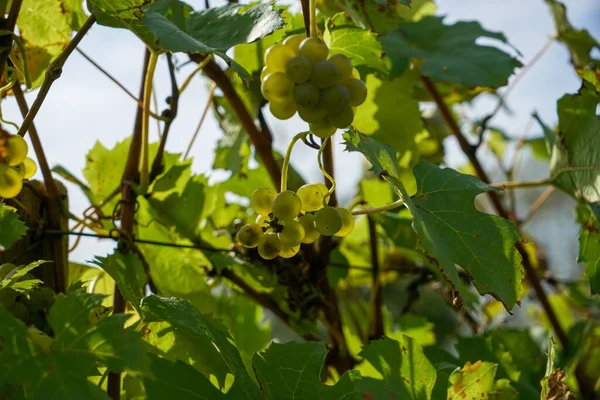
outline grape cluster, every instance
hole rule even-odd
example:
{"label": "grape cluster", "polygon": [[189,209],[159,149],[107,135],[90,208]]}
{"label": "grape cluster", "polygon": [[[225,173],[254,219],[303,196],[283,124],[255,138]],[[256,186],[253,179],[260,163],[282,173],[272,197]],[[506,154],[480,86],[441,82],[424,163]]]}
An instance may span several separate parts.
{"label": "grape cluster", "polygon": [[258,247],[258,254],[265,259],[272,259],[278,256],[285,258],[290,258],[297,254],[302,243],[308,244],[312,243],[322,235],[343,237],[351,233],[354,228],[354,218],[346,208],[328,206],[328,188],[322,184],[306,184],[295,192],[288,190],[278,193],[269,188],[260,188],[254,191],[251,198],[250,206],[258,215],[255,223],[247,224],[240,229],[237,235],[237,239],[244,247],[251,248]]}
{"label": "grape cluster", "polygon": [[[45,319],[45,311],[53,304],[55,295],[54,291],[49,287],[45,286],[41,286],[24,293],[18,292],[10,287],[0,288],[0,307],[4,307],[15,317],[28,325],[33,325],[43,331],[47,330],[48,326]],[[19,268],[11,263],[0,264],[0,280],[8,279]],[[28,273],[18,280],[23,281],[36,279],[32,274]]]}
{"label": "grape cluster", "polygon": [[261,73],[261,92],[268,101],[271,113],[277,118],[283,120],[289,119],[297,112],[302,119],[308,123],[313,134],[324,139],[330,137],[339,129],[348,127],[353,121],[356,107],[365,101],[367,94],[367,87],[359,78],[359,73],[354,69],[350,59],[340,54],[330,55],[327,45],[319,38],[306,38],[300,35],[289,36],[282,44],[277,44],[268,48],[265,54],[265,66]]}
{"label": "grape cluster", "polygon": [[37,166],[33,160],[27,157],[28,150],[28,146],[26,142],[21,136],[8,134],[4,132],[0,132],[0,197],[5,198],[12,198],[18,195],[22,189],[24,179],[28,179],[34,176],[37,171]]}

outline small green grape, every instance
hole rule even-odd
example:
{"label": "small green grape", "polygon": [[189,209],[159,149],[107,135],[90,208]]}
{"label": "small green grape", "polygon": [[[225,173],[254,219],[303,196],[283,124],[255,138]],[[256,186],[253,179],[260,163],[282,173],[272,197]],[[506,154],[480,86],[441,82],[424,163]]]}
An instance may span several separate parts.
{"label": "small green grape", "polygon": [[16,268],[16,265],[11,263],[7,263],[0,265],[0,281],[1,281],[12,271]]}
{"label": "small green grape", "polygon": [[266,76],[276,71],[271,70],[269,67],[265,66],[264,66],[261,71],[261,73],[260,77],[261,83],[266,77]]}
{"label": "small green grape", "polygon": [[22,165],[23,165],[25,170],[24,179],[29,179],[33,177],[37,172],[37,165],[34,160],[28,157],[23,161]]}
{"label": "small green grape", "polygon": [[18,172],[11,168],[5,164],[0,164],[0,197],[7,198],[13,198],[17,196],[22,190],[23,182],[21,177]]}
{"label": "small green grape", "polygon": [[31,313],[35,312],[39,310],[43,307],[44,303],[43,298],[41,294],[38,290],[32,290],[25,296],[21,297],[23,303]]}
{"label": "small green grape", "polygon": [[305,235],[304,229],[302,225],[298,222],[294,220],[290,220],[283,222],[283,230],[279,234],[279,238],[284,246],[285,247],[295,247],[301,243]]}
{"label": "small green grape", "polygon": [[326,44],[321,40],[317,38],[305,38],[299,46],[298,53],[303,56],[307,58],[313,64],[322,60],[326,60],[329,53],[329,50]]}
{"label": "small green grape", "polygon": [[262,225],[267,225],[271,222],[271,218],[267,215],[258,215],[255,221],[255,223]]}
{"label": "small green grape", "polygon": [[277,194],[274,189],[268,188],[259,188],[254,191],[251,197],[250,206],[257,214],[267,216],[272,212],[272,207],[273,201]]}
{"label": "small green grape", "polygon": [[11,288],[2,288],[4,289],[0,289],[0,305],[3,306],[8,309],[9,308],[15,303],[17,296],[17,292]]}
{"label": "small green grape", "polygon": [[340,72],[340,80],[344,80],[348,79],[352,77],[353,69],[352,61],[347,57],[341,54],[335,54],[329,57],[329,61],[333,62],[338,68]]}
{"label": "small green grape", "polygon": [[343,224],[343,219],[341,215],[337,209],[331,206],[327,206],[319,210],[315,215],[315,227],[318,232],[325,236],[333,236],[342,228]]}
{"label": "small green grape", "polygon": [[291,118],[296,113],[297,109],[295,101],[292,97],[287,97],[281,100],[271,100],[269,103],[269,109],[274,117],[280,120],[286,120]]}
{"label": "small green grape", "polygon": [[312,69],[312,64],[308,59],[303,56],[297,56],[292,58],[287,62],[285,72],[288,78],[294,83],[299,84],[307,81],[311,77]]}
{"label": "small green grape", "polygon": [[[306,184],[297,190],[297,194],[302,202],[302,207],[304,211],[308,212],[312,212],[317,211],[323,207],[324,199],[328,191],[325,185],[319,184]],[[323,187],[325,188],[323,191]]]}
{"label": "small green grape", "polygon": [[343,222],[342,226],[339,231],[334,236],[341,237],[345,237],[353,231],[355,224],[354,218],[353,217],[349,210],[345,208],[340,207],[336,208],[342,217]]}
{"label": "small green grape", "polygon": [[286,191],[279,193],[275,198],[273,202],[273,213],[279,220],[283,221],[287,221],[292,220],[298,216],[301,212],[302,204],[300,199],[297,194],[290,190],[286,190]]}
{"label": "small green grape", "polygon": [[310,83],[303,83],[298,85],[294,88],[293,95],[294,99],[298,106],[310,108],[314,107],[318,104],[319,100],[319,90]]}
{"label": "small green grape", "polygon": [[280,44],[275,44],[277,45],[270,46],[265,53],[264,61],[266,66],[270,69],[277,72],[284,72],[286,67],[287,62],[296,55],[291,47]]}
{"label": "small green grape", "polygon": [[340,79],[340,72],[336,64],[328,60],[323,60],[315,63],[313,65],[310,81],[311,84],[320,89],[328,87],[332,85]]}
{"label": "small green grape", "polygon": [[290,247],[286,247],[284,246],[279,254],[280,257],[285,258],[290,258],[294,256],[299,252],[300,246],[301,245],[296,245],[298,246]]}
{"label": "small green grape", "polygon": [[319,106],[313,107],[306,107],[298,106],[298,113],[301,119],[310,124],[322,121],[327,117],[327,113],[325,109]]}
{"label": "small green grape", "polygon": [[261,92],[265,99],[269,101],[279,100],[291,96],[294,89],[294,83],[282,72],[275,72],[268,75],[262,80],[261,87]]}
{"label": "small green grape", "polygon": [[321,235],[315,228],[315,216],[311,214],[306,214],[300,217],[299,217],[298,221],[303,227],[305,231],[305,235],[302,241],[302,243],[310,244],[317,240]]}
{"label": "small green grape", "polygon": [[333,114],[328,114],[328,122],[337,128],[342,129],[347,127],[353,122],[354,118],[354,112],[351,106],[346,106],[340,112]]}
{"label": "small green grape", "polygon": [[310,130],[314,135],[322,139],[325,139],[332,136],[338,129],[332,125],[326,120],[322,120],[317,122],[311,123],[309,124]]}
{"label": "small green grape", "polygon": [[277,233],[269,233],[264,235],[258,246],[258,251],[260,256],[264,259],[270,260],[278,256],[283,249],[283,245],[278,237]]}
{"label": "small green grape", "polygon": [[238,231],[237,238],[238,242],[243,246],[249,248],[253,248],[259,245],[259,243],[264,234],[262,226],[258,224],[246,224]]}
{"label": "small green grape", "polygon": [[20,164],[11,168],[18,173],[21,179],[24,179],[24,177],[26,173],[25,167],[23,163]]}
{"label": "small green grape", "polygon": [[320,98],[320,104],[330,113],[337,113],[342,111],[346,107],[350,104],[350,94],[347,88],[340,84],[335,84],[331,86],[322,90]]}
{"label": "small green grape", "polygon": [[350,97],[350,105],[354,107],[361,105],[366,100],[367,94],[367,87],[364,82],[358,79],[350,79],[343,82],[343,86],[348,90]]}
{"label": "small green grape", "polygon": [[25,159],[27,155],[28,151],[28,147],[27,143],[21,136],[17,135],[10,135],[7,139],[7,146],[10,152],[10,154],[6,160],[9,166],[13,167],[17,165],[22,163]]}
{"label": "small green grape", "polygon": [[302,42],[306,37],[303,35],[293,35],[288,37],[283,41],[283,45],[290,47],[293,51],[297,54],[299,50],[299,47]]}
{"label": "small green grape", "polygon": [[50,287],[46,286],[42,286],[39,290],[43,300],[43,307],[46,308],[50,307],[53,304],[55,296],[55,293]]}
{"label": "small green grape", "polygon": [[15,302],[8,310],[13,316],[25,323],[27,323],[29,319],[29,312],[26,306],[20,302]]}

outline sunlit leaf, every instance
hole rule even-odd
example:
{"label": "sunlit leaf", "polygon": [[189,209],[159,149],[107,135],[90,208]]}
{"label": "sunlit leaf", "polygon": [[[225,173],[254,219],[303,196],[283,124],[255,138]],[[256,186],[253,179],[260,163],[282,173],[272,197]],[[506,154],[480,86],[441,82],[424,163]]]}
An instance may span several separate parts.
{"label": "sunlit leaf", "polygon": [[0,204],[0,253],[10,248],[10,246],[27,232],[27,226],[20,220],[16,209],[4,204]]}

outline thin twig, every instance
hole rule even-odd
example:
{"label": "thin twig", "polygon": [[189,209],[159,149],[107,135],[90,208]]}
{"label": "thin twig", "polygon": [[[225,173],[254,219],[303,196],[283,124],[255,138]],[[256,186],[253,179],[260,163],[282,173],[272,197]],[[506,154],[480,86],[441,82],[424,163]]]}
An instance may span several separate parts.
{"label": "thin twig", "polygon": [[214,94],[216,87],[213,83],[209,89],[207,101],[200,118],[196,126],[185,153],[184,152],[183,160],[187,159],[190,153],[194,143],[207,116],[213,101]]}
{"label": "thin twig", "polygon": [[384,336],[383,311],[383,296],[380,278],[380,266],[378,252],[378,244],[376,223],[373,218],[369,216],[368,221],[369,238],[371,258],[372,268],[372,287],[370,304],[371,308],[369,326],[369,333],[368,337],[369,341],[378,339]]}
{"label": "thin twig", "polygon": [[527,215],[520,221],[520,225],[523,225],[530,221],[533,216],[537,213],[541,207],[551,196],[555,192],[556,188],[555,186],[549,186],[534,202],[531,206],[529,211]]}
{"label": "thin twig", "polygon": [[95,22],[95,16],[91,15],[86,21],[68,45],[54,61],[50,65],[47,69],[45,74],[45,78],[40,88],[37,96],[25,118],[18,132],[19,136],[24,136],[32,123],[47,95],[52,85],[62,74],[62,68],[70,55]]}
{"label": "thin twig", "polygon": [[[333,149],[333,141],[329,140],[325,147],[323,154],[323,162],[325,170],[331,177],[335,177],[334,172]],[[336,193],[335,191],[330,195],[329,206],[336,207],[338,203],[337,200]],[[332,186],[333,182],[329,182],[326,178],[325,183],[329,190]]]}
{"label": "thin twig", "polygon": [[524,181],[520,182],[518,181],[514,181],[495,183],[491,183],[490,185],[498,188],[502,190],[508,189],[525,188],[534,188],[542,186],[547,186],[552,184],[552,180],[549,178],[545,179],[536,180],[528,181]]}
{"label": "thin twig", "polygon": [[190,73],[184,81],[178,91],[180,95],[181,94],[182,94],[191,82],[194,76],[199,72],[203,70],[207,63],[213,60],[213,56],[209,54],[203,61],[199,63],[195,69]]}

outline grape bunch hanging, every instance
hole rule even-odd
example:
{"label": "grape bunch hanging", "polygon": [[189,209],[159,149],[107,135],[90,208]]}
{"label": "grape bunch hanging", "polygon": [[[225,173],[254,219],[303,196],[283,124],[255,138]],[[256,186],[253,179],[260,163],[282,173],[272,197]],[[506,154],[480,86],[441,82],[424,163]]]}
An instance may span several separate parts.
{"label": "grape bunch hanging", "polygon": [[367,94],[367,86],[359,79],[359,73],[354,69],[350,59],[340,54],[330,55],[327,45],[317,37],[306,38],[300,35],[289,36],[282,44],[277,44],[268,48],[265,54],[265,65],[261,74],[261,92],[268,101],[271,113],[277,118],[283,120],[290,119],[297,111],[301,119],[308,123],[313,134],[323,139],[330,137],[339,129],[347,128],[353,121],[356,107],[365,101]]}
{"label": "grape bunch hanging", "polygon": [[25,140],[21,136],[9,134],[0,130],[0,198],[12,198],[16,196],[21,192],[23,185],[23,180],[33,177],[37,171],[37,167],[35,163],[32,159],[27,157],[28,151],[28,146]]}
{"label": "grape bunch hanging", "polygon": [[237,235],[237,239],[244,247],[251,248],[258,247],[258,254],[265,259],[272,259],[278,256],[285,258],[290,258],[297,254],[302,243],[308,244],[312,243],[322,235],[343,237],[351,233],[354,228],[354,218],[346,208],[328,206],[329,191],[323,183],[303,185],[297,192],[287,190],[277,193],[271,188],[260,188],[254,191],[251,198],[250,206],[258,215],[255,223],[247,224],[240,229]]}

